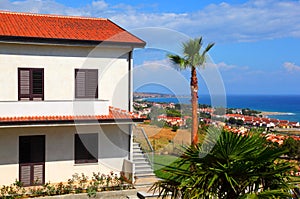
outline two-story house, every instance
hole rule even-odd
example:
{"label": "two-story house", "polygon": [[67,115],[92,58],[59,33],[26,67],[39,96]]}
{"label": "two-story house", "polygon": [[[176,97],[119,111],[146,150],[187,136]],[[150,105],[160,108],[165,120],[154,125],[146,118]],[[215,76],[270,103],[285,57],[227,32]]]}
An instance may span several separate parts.
{"label": "two-story house", "polygon": [[0,185],[12,183],[16,180],[20,180],[25,185],[42,184],[46,182],[58,182],[65,181],[76,173],[83,173],[90,176],[94,172],[107,173],[111,171],[122,172],[132,158],[132,125],[143,120],[130,112],[132,104],[132,53],[134,48],[141,48],[145,46],[145,42],[120,27],[108,19],[34,14],[9,12],[1,11],[0,16],[0,158]]}

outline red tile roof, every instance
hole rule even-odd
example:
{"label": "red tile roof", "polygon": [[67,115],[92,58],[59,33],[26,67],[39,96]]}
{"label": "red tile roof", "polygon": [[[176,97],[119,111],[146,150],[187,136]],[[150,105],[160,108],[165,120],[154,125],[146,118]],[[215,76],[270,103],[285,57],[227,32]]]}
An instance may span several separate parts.
{"label": "red tile roof", "polygon": [[109,114],[107,115],[81,115],[73,116],[69,115],[51,116],[37,116],[15,117],[0,117],[0,125],[4,123],[5,124],[25,122],[25,123],[36,122],[53,122],[62,121],[60,122],[69,121],[74,121],[78,122],[83,121],[92,121],[96,120],[101,121],[113,121],[111,122],[126,120],[126,121],[130,120],[134,121],[139,120],[141,121],[145,119],[144,117],[139,117],[138,115],[128,111],[117,108],[111,107],[109,107]]}
{"label": "red tile roof", "polygon": [[99,42],[104,41],[135,44],[140,46],[144,46],[145,42],[120,27],[108,19],[100,18],[77,17],[69,16],[47,15],[38,14],[22,13],[0,11],[0,38],[7,37],[50,39],[58,39],[84,41],[97,41]]}

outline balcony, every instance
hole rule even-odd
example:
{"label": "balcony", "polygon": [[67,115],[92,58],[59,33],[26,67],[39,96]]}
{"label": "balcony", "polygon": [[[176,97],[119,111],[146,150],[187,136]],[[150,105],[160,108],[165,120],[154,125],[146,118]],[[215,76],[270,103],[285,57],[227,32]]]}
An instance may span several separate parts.
{"label": "balcony", "polygon": [[83,116],[91,115],[89,116],[98,115],[109,115],[109,100],[78,100],[74,101],[70,100],[71,101],[4,101],[0,101],[0,117],[15,117],[38,116]]}

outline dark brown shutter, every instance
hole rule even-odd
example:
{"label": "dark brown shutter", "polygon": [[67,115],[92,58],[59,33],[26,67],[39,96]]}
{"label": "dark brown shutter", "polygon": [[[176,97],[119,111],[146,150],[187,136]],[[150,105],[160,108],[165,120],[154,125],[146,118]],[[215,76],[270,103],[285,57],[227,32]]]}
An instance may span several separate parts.
{"label": "dark brown shutter", "polygon": [[32,69],[32,100],[43,100],[43,69]]}
{"label": "dark brown shutter", "polygon": [[43,162],[39,163],[20,163],[19,170],[20,168],[20,182],[22,182],[23,186],[30,186],[37,185],[41,185],[45,183],[45,163]]}
{"label": "dark brown shutter", "polygon": [[42,164],[38,164],[32,165],[33,172],[32,176],[33,174],[33,178],[34,184],[43,184],[44,182],[44,163]]}
{"label": "dark brown shutter", "polygon": [[98,98],[98,70],[96,69],[75,69],[75,98],[89,98],[93,99]]}
{"label": "dark brown shutter", "polygon": [[19,100],[43,100],[44,98],[44,73],[43,69],[33,68],[19,68],[18,72],[19,84]]}
{"label": "dark brown shutter", "polygon": [[20,136],[19,139],[19,178],[21,182],[22,182],[24,186],[39,185],[44,184],[45,180],[45,135],[36,135],[34,136]]}
{"label": "dark brown shutter", "polygon": [[76,97],[79,98],[84,98],[85,96],[85,71],[77,70],[76,69],[75,84],[76,84],[75,87],[76,91],[75,89]]}
{"label": "dark brown shutter", "polygon": [[30,186],[31,184],[31,165],[27,164],[29,165],[20,164],[20,182],[22,182],[24,186]]}
{"label": "dark brown shutter", "polygon": [[89,70],[87,71],[86,72],[86,97],[89,98],[98,98],[98,71],[96,70]]}
{"label": "dark brown shutter", "polygon": [[29,100],[30,98],[30,70],[26,69],[19,69],[19,100]]}

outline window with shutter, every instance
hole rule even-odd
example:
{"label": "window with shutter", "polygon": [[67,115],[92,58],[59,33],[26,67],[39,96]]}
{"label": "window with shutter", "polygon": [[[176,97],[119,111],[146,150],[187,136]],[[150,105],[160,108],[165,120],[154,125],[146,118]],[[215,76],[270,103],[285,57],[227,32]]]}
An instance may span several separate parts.
{"label": "window with shutter", "polygon": [[19,68],[18,71],[18,82],[19,80],[18,87],[19,92],[18,96],[18,100],[44,100],[44,69],[38,68]]}
{"label": "window with shutter", "polygon": [[75,158],[75,162],[76,164],[81,163],[94,163],[98,162],[98,135],[97,133],[94,133],[90,134],[75,134]]}
{"label": "window with shutter", "polygon": [[44,184],[45,180],[45,135],[36,135],[32,136],[20,136],[19,139],[19,179],[23,184],[25,186],[39,185]]}
{"label": "window with shutter", "polygon": [[89,98],[94,99],[98,98],[98,70],[96,69],[75,69],[75,98]]}

